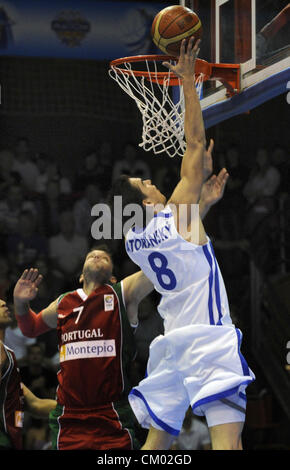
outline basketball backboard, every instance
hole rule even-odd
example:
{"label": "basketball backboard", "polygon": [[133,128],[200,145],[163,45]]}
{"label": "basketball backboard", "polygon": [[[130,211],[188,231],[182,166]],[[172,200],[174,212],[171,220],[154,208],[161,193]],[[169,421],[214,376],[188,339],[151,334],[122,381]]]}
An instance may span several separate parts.
{"label": "basketball backboard", "polygon": [[179,0],[181,5],[189,7],[199,15],[203,26],[203,37],[199,57],[213,63],[225,63],[240,64],[240,82],[239,91],[234,97],[229,97],[224,86],[218,81],[205,82],[201,104],[207,128],[230,117],[247,111],[278,95],[286,92],[290,85],[290,3],[286,0]]}

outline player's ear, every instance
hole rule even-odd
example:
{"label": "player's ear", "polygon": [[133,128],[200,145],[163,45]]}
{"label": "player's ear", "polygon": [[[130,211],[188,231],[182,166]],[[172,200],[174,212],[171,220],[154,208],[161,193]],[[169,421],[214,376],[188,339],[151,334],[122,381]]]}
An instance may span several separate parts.
{"label": "player's ear", "polygon": [[79,282],[82,283],[83,283],[84,280],[83,273],[80,275]]}
{"label": "player's ear", "polygon": [[153,206],[153,202],[148,198],[144,199],[143,199],[142,203],[145,207],[148,206]]}

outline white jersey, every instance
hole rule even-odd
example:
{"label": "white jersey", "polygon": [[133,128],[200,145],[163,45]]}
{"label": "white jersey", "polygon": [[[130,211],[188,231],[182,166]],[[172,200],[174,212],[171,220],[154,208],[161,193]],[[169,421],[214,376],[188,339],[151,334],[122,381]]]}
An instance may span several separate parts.
{"label": "white jersey", "polygon": [[211,241],[207,236],[207,243],[203,245],[196,245],[185,240],[176,230],[173,214],[169,206],[167,206],[148,223],[144,230],[131,229],[126,236],[126,251],[132,261],[138,265],[154,285],[155,289],[163,296],[157,309],[164,320],[164,329],[166,333],[174,329],[193,324],[220,325],[232,326],[227,295],[223,279],[216,259]]}

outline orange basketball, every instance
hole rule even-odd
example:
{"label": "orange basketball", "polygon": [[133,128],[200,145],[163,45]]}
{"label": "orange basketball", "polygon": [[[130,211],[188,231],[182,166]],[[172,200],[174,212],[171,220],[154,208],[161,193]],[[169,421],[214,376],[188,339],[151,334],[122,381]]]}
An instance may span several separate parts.
{"label": "orange basketball", "polygon": [[202,32],[202,26],[198,15],[188,8],[179,5],[166,7],[156,15],[152,24],[151,32],[153,40],[157,47],[166,54],[179,57],[181,41],[185,38],[195,37],[195,40],[201,38]]}

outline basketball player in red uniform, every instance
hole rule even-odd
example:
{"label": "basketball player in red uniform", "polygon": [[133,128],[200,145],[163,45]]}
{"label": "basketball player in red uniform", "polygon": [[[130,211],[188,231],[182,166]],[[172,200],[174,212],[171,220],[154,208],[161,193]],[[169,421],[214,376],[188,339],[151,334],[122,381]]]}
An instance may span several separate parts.
{"label": "basketball player in red uniform", "polygon": [[57,404],[56,410],[51,413],[50,425],[53,432],[53,448],[61,450],[80,449],[133,449],[139,447],[134,434],[134,416],[127,400],[130,389],[129,371],[135,352],[132,326],[137,326],[138,303],[152,290],[152,285],[142,272],[137,272],[118,283],[113,280],[113,262],[109,253],[104,248],[91,250],[86,257],[80,279],[83,288],[63,294],[37,315],[30,309],[29,302],[36,297],[39,284],[42,278],[36,269],[26,269],[14,288],[14,300],[18,324],[24,335],[30,337],[35,337],[53,328],[57,328],[60,358],[60,369],[58,373]]}
{"label": "basketball player in red uniform", "polygon": [[49,399],[41,399],[37,397],[22,383],[14,352],[4,344],[5,330],[11,324],[13,320],[5,302],[0,299],[0,450],[21,450],[23,446],[23,438],[22,431],[24,410],[30,412],[33,416],[41,418],[48,418],[49,414],[56,406],[56,401]]}

